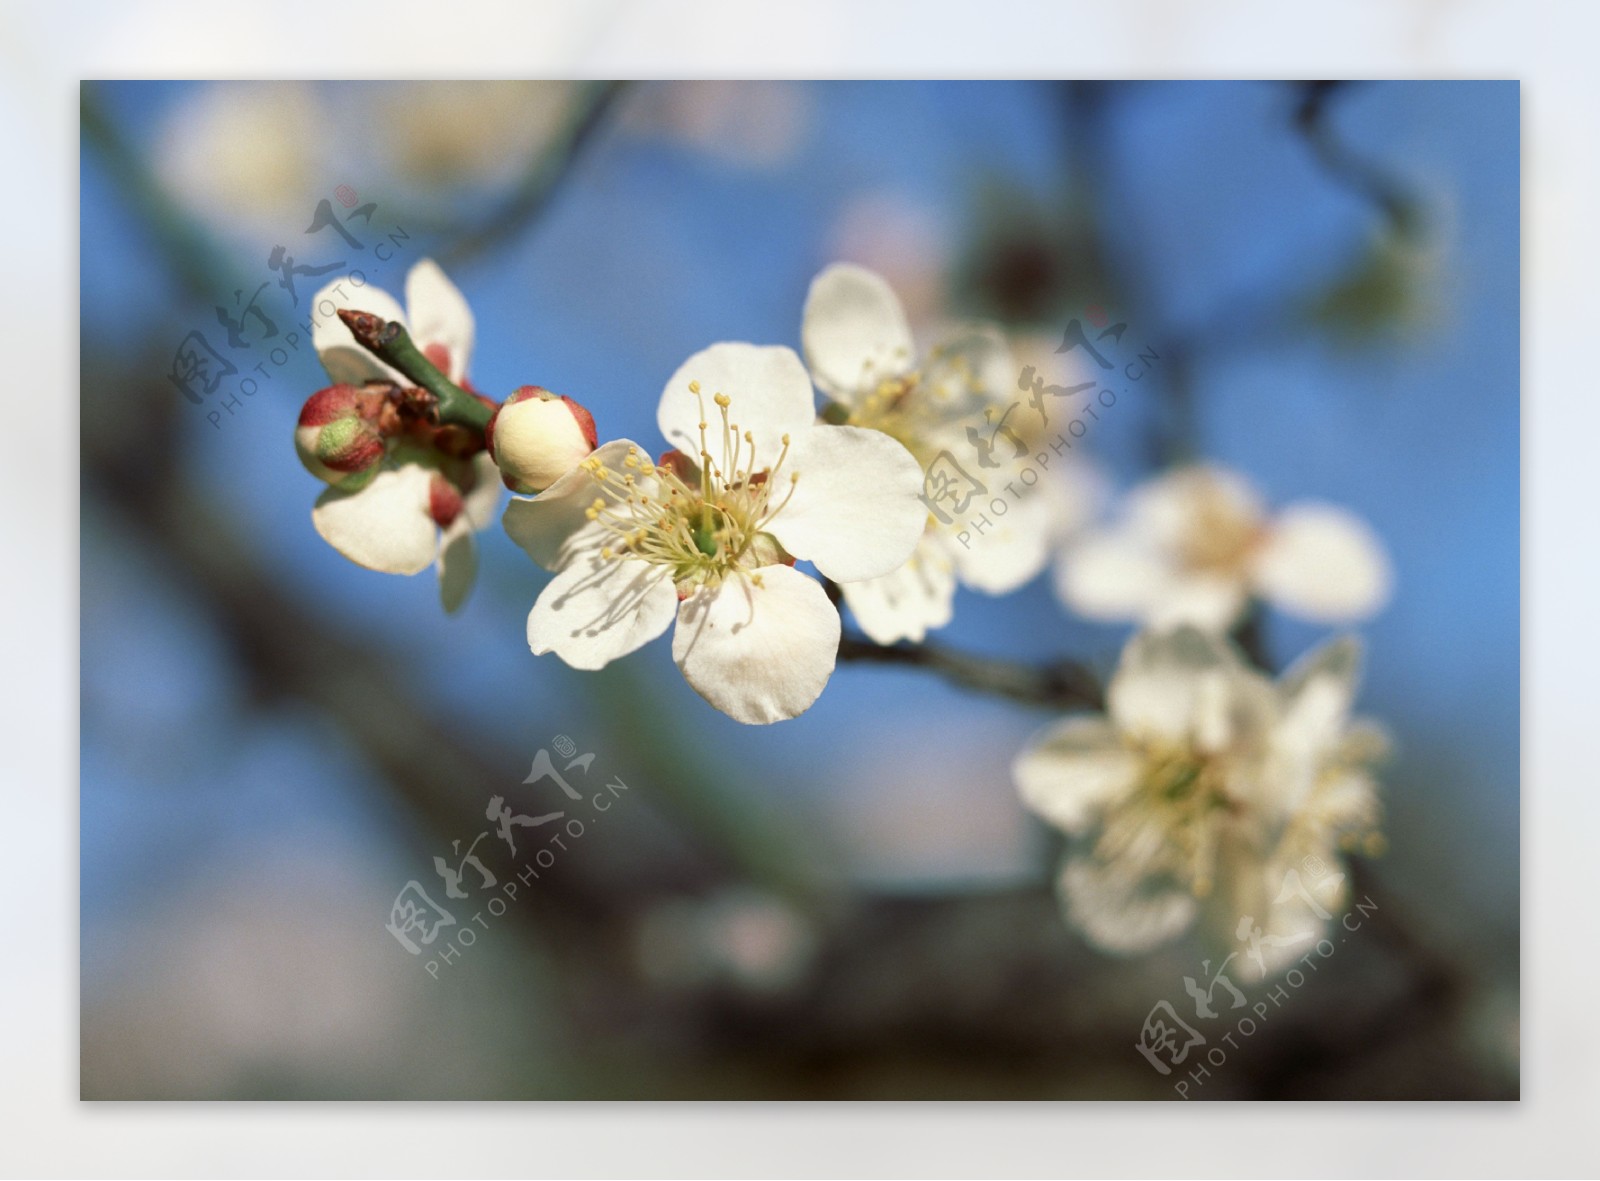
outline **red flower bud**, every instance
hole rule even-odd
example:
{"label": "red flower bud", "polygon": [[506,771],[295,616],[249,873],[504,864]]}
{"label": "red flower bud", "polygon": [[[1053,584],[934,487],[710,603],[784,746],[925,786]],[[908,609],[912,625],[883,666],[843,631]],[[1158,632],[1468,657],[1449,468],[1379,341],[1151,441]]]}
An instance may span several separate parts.
{"label": "red flower bud", "polygon": [[385,403],[384,392],[341,384],[318,391],[304,405],[298,419],[295,435],[296,450],[304,466],[314,475],[335,487],[353,489],[364,485],[376,472],[385,452],[385,439],[378,423]]}

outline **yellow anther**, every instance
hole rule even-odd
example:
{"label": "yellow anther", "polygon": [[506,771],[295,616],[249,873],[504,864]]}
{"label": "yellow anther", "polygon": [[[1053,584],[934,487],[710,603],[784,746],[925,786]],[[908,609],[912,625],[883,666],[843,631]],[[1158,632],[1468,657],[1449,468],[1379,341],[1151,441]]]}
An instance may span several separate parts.
{"label": "yellow anther", "polygon": [[615,556],[614,551],[609,547],[603,547],[600,551],[600,557],[605,560],[610,560]]}
{"label": "yellow anther", "polygon": [[791,439],[789,434],[785,433],[781,438],[782,445],[786,446],[790,445]]}
{"label": "yellow anther", "polygon": [[725,409],[729,407],[731,403],[730,398],[724,393],[719,393],[714,396],[714,402],[720,407]]}
{"label": "yellow anther", "polygon": [[699,394],[701,389],[699,382],[696,380],[691,380],[688,385],[690,392],[694,394]]}

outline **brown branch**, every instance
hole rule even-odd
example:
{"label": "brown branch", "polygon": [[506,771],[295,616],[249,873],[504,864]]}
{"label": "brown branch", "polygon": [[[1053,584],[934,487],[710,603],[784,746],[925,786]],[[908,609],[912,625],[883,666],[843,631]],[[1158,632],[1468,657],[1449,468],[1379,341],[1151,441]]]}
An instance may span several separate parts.
{"label": "brown branch", "polygon": [[1069,659],[1035,666],[994,658],[973,655],[931,643],[882,646],[861,637],[846,635],[841,638],[838,657],[841,662],[893,665],[925,669],[963,688],[1058,710],[1102,710],[1103,694],[1098,678],[1087,666]]}

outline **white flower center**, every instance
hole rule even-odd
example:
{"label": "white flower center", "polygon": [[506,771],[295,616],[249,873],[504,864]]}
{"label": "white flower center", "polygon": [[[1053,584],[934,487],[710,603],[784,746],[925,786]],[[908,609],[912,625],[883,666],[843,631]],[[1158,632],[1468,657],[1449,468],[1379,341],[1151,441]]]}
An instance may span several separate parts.
{"label": "white flower center", "polygon": [[730,419],[731,398],[722,392],[713,396],[720,420],[720,439],[710,430],[698,381],[688,385],[701,410],[699,462],[653,464],[635,448],[630,448],[620,472],[607,467],[593,455],[581,464],[602,487],[586,515],[601,524],[612,540],[599,551],[606,560],[638,560],[668,567],[681,595],[701,586],[715,586],[731,575],[743,574],[760,586],[759,567],[787,560],[787,554],[766,530],[791,499],[800,473],[789,471],[787,480],[780,478],[789,453],[790,435],[782,435],[780,455],[769,466],[757,459],[754,436]]}

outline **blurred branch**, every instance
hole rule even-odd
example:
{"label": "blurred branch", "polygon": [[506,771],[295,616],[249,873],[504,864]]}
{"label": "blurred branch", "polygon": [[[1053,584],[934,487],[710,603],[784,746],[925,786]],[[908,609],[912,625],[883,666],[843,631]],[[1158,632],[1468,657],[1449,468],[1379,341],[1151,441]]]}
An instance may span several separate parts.
{"label": "blurred branch", "polygon": [[[1090,234],[1091,247],[1079,247],[1089,251],[1104,288],[1102,299],[1118,309],[1145,337],[1160,341],[1162,359],[1159,403],[1154,409],[1146,461],[1153,470],[1192,460],[1198,449],[1198,425],[1193,395],[1192,350],[1184,336],[1159,323],[1149,282],[1142,287],[1131,278],[1133,268],[1116,266],[1107,256],[1103,233]],[[1061,82],[1065,128],[1064,134],[1073,202],[1082,208],[1087,225],[1097,228],[1107,224],[1106,212],[1116,207],[1115,196],[1106,192],[1102,178],[1111,173],[1106,163],[1111,157],[1106,116],[1112,83],[1090,81]]]}
{"label": "blurred branch", "polygon": [[846,635],[841,638],[838,659],[842,662],[894,665],[928,670],[959,687],[1058,710],[1103,709],[1103,698],[1098,679],[1084,664],[1068,660],[1041,666],[1031,666],[995,658],[972,655],[930,643],[883,646],[864,638]]}
{"label": "blurred branch", "polygon": [[[893,665],[925,669],[961,687],[1022,702],[1062,710],[1103,708],[1103,694],[1097,677],[1086,665],[1066,659],[1042,667],[968,654],[933,643],[881,645],[867,638],[842,634],[838,652],[839,662]],[[822,578],[823,589],[835,608],[842,608],[843,598],[840,588],[832,579]]]}
{"label": "blurred branch", "polygon": [[1408,236],[1419,228],[1419,204],[1406,187],[1370,161],[1351,151],[1336,134],[1329,117],[1330,102],[1355,84],[1347,81],[1312,81],[1299,84],[1300,94],[1294,117],[1295,126],[1324,170],[1335,183],[1377,206],[1388,222],[1391,229],[1402,236]]}
{"label": "blurred branch", "polygon": [[1098,677],[1075,660],[1035,666],[965,653],[930,643],[896,643],[887,647],[853,635],[846,635],[838,643],[838,660],[856,664],[895,664],[912,669],[925,669],[959,687],[1051,709],[1102,709],[1104,703]]}
{"label": "blurred branch", "polygon": [[482,226],[467,233],[437,253],[447,269],[461,266],[500,243],[543,215],[605,123],[606,118],[628,83],[619,81],[585,83],[564,128],[539,156],[507,203]]}
{"label": "blurred branch", "polygon": [[200,298],[210,299],[218,291],[229,291],[235,286],[223,261],[225,255],[221,248],[174,203],[114,124],[101,99],[101,84],[87,81],[80,84],[80,133],[83,144],[92,147],[110,174],[118,192],[130,201],[183,283]]}

